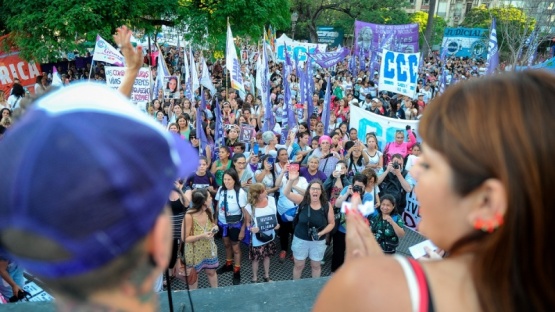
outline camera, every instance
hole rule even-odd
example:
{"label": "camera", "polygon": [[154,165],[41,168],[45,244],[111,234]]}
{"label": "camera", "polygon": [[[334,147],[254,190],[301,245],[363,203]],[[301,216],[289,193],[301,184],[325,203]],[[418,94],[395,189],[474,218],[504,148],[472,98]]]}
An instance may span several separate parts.
{"label": "camera", "polygon": [[315,227],[310,227],[308,230],[308,235],[313,241],[317,241],[319,240],[318,229]]}
{"label": "camera", "polygon": [[398,162],[394,162],[392,166],[394,170],[395,169],[400,169],[400,166]]}
{"label": "camera", "polygon": [[13,296],[9,298],[9,302],[16,302],[20,300],[24,299],[28,296],[30,296],[31,295],[27,292],[23,290],[19,290],[17,296]]}
{"label": "camera", "polygon": [[355,185],[352,187],[352,191],[355,193],[357,193],[362,194],[363,190],[361,186],[359,185]]}

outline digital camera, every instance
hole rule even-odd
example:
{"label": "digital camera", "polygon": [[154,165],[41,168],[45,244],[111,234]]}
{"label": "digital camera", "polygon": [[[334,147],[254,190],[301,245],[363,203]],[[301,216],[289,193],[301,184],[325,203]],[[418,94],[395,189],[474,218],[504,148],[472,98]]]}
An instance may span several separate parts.
{"label": "digital camera", "polygon": [[315,227],[310,227],[308,230],[308,235],[313,241],[317,241],[319,240],[318,229]]}
{"label": "digital camera", "polygon": [[398,162],[394,162],[392,166],[394,170],[395,169],[400,169],[400,164]]}
{"label": "digital camera", "polygon": [[359,185],[354,185],[352,188],[352,189],[354,193],[359,193],[360,195],[363,191],[362,187]]}

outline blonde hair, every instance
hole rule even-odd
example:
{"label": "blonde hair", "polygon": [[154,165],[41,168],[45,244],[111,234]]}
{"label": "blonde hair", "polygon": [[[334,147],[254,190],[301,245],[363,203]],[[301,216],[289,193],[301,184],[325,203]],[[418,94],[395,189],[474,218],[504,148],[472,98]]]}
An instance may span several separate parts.
{"label": "blonde hair", "polygon": [[265,186],[261,183],[255,183],[249,187],[248,198],[248,202],[252,207],[252,209],[254,209],[260,195],[261,194],[265,191]]}

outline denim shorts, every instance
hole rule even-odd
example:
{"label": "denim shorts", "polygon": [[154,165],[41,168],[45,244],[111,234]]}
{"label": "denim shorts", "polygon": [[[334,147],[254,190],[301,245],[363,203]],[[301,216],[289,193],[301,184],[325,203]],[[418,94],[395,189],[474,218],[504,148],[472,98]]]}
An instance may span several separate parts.
{"label": "denim shorts", "polygon": [[304,240],[294,236],[291,247],[293,254],[294,259],[302,261],[308,257],[312,261],[322,261],[327,247],[325,240],[314,241],[310,241]]}

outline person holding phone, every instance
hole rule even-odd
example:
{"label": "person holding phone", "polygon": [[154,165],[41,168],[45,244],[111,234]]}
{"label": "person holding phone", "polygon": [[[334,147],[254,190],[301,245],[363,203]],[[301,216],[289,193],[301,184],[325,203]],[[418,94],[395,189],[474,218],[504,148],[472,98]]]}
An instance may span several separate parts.
{"label": "person holding phone", "polygon": [[212,213],[212,197],[206,189],[195,189],[192,193],[192,207],[187,211],[183,222],[181,235],[182,239],[185,243],[184,250],[189,287],[189,289],[196,289],[198,286],[198,278],[193,277],[203,269],[212,288],[218,287],[218,278],[216,273],[216,269],[219,265],[217,247],[214,241],[214,234],[219,231]]}
{"label": "person holding phone", "polygon": [[246,192],[250,186],[250,185],[254,183],[255,178],[254,174],[250,168],[251,167],[247,165],[247,161],[245,155],[241,153],[233,155],[232,161],[232,167],[237,173],[241,182],[241,186]]}
{"label": "person holding phone", "polygon": [[263,155],[260,160],[261,169],[257,170],[255,173],[255,179],[257,183],[262,183],[266,188],[267,195],[276,201],[277,201],[275,194],[279,189],[279,186],[276,186],[276,183],[279,177],[279,175],[283,176],[285,172],[283,169],[280,174],[276,175],[275,170],[275,159],[269,155]]}

